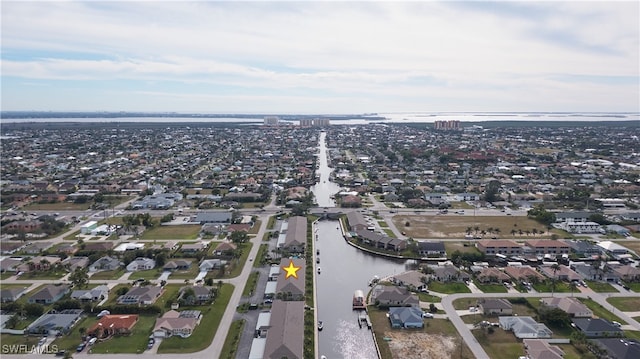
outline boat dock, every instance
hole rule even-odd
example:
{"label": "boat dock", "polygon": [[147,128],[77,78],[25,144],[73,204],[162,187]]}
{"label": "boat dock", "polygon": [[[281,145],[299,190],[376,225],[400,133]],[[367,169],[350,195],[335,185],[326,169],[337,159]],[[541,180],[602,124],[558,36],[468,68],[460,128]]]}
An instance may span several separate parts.
{"label": "boat dock", "polygon": [[369,330],[370,329],[372,328],[372,323],[366,311],[362,313],[361,313],[358,318],[358,322],[361,329],[364,322]]}

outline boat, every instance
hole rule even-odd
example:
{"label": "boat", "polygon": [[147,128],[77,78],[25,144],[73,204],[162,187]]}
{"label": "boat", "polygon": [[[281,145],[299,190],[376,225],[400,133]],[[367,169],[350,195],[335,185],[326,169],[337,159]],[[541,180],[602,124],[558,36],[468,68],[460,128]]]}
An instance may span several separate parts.
{"label": "boat", "polygon": [[320,274],[321,272],[321,267],[318,267],[317,269],[317,273]]}
{"label": "boat", "polygon": [[369,286],[373,286],[379,282],[379,277],[377,275],[373,275],[375,276],[369,281]]}
{"label": "boat", "polygon": [[321,254],[320,253],[319,249],[317,249],[316,252],[317,255]]}
{"label": "boat", "polygon": [[318,330],[321,331],[323,330],[323,323],[322,321],[318,321]]}
{"label": "boat", "polygon": [[319,264],[320,263],[320,259],[318,256],[316,259],[316,263]]}
{"label": "boat", "polygon": [[364,294],[362,290],[356,290],[353,296],[352,309],[360,310],[361,309],[366,309],[365,299]]}

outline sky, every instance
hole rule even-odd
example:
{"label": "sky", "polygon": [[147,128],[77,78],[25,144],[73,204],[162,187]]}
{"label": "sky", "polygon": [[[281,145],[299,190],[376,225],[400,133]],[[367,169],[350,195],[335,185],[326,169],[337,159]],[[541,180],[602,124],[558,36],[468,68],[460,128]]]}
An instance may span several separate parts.
{"label": "sky", "polygon": [[523,111],[640,112],[640,1],[529,2],[427,1],[398,2],[328,1],[231,1],[27,1],[1,0],[1,110],[6,111],[134,111],[165,112],[323,114],[468,111],[472,112]]}

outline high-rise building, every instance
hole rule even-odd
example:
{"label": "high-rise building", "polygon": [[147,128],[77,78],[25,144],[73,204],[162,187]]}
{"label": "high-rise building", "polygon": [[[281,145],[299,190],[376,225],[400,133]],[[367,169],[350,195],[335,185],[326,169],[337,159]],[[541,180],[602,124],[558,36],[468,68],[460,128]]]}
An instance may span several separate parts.
{"label": "high-rise building", "polygon": [[279,123],[279,117],[275,116],[266,116],[264,119],[264,125],[273,126],[277,126]]}
{"label": "high-rise building", "polygon": [[461,130],[460,124],[460,120],[446,120],[448,121],[438,120],[440,121],[435,121],[434,126],[435,129],[438,130],[453,131],[457,131]]}

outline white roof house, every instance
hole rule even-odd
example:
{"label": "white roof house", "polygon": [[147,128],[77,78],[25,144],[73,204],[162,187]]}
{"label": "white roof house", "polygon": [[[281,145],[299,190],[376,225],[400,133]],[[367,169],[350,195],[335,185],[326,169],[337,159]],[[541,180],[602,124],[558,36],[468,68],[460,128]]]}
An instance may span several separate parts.
{"label": "white roof house", "polygon": [[526,316],[500,316],[499,321],[500,327],[505,330],[512,330],[515,336],[520,339],[527,338],[531,339],[544,338],[551,338],[553,333],[546,325],[536,322],[533,318]]}
{"label": "white roof house", "polygon": [[624,254],[628,253],[628,249],[625,247],[619,244],[615,243],[611,241],[603,241],[596,244],[596,245],[608,252],[615,254]]}
{"label": "white roof house", "polygon": [[137,271],[147,270],[155,268],[155,260],[148,258],[142,257],[138,257],[127,265],[126,269],[130,272]]}

